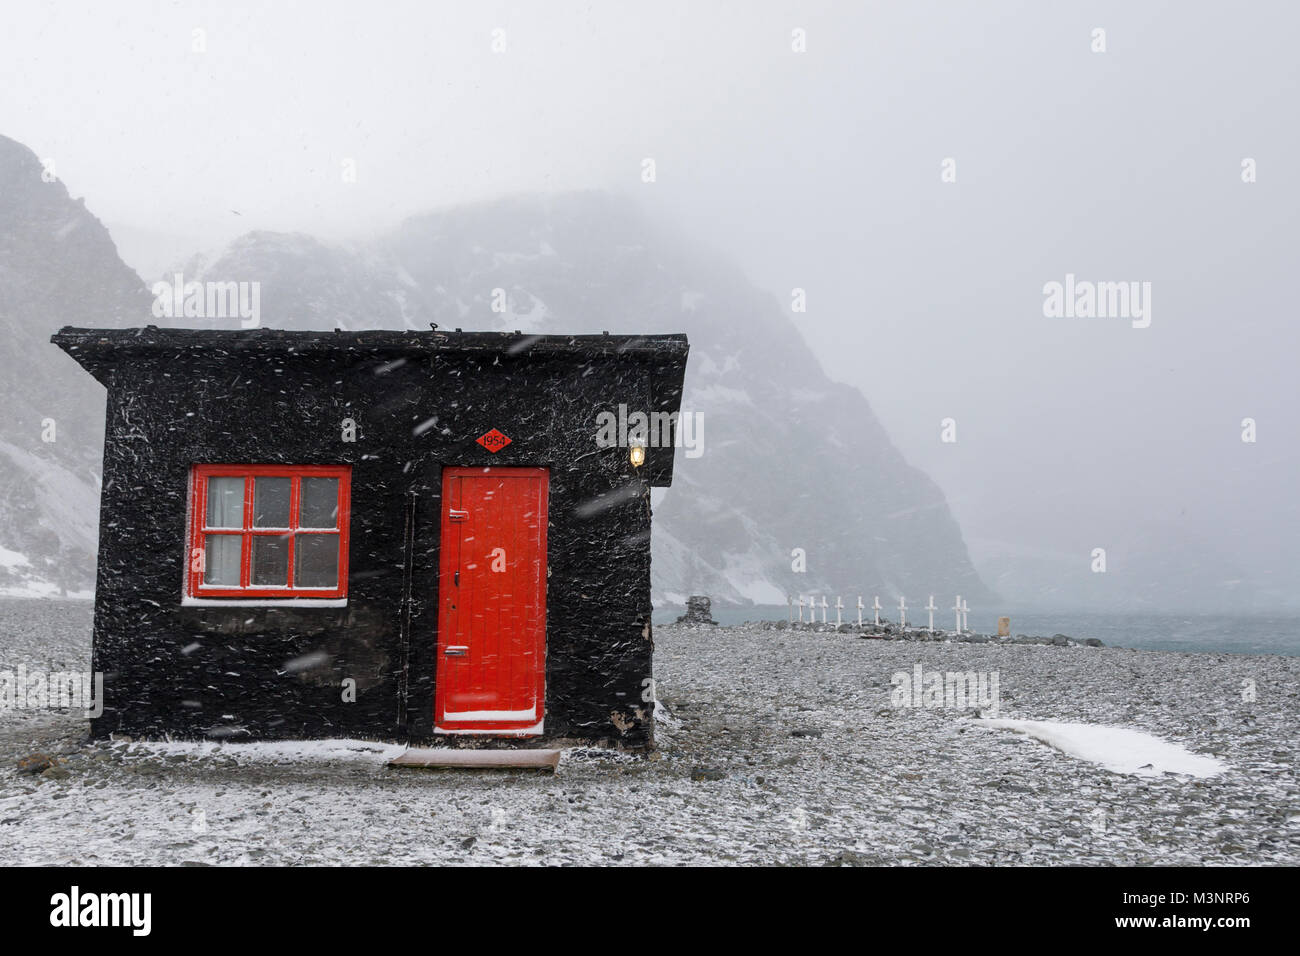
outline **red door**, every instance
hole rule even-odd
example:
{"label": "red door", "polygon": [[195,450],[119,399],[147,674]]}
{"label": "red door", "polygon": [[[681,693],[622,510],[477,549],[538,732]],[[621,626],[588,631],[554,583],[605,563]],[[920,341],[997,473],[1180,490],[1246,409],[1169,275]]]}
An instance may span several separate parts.
{"label": "red door", "polygon": [[544,468],[483,467],[443,469],[435,726],[436,732],[523,735],[541,734],[543,726],[546,617],[546,544],[548,473]]}

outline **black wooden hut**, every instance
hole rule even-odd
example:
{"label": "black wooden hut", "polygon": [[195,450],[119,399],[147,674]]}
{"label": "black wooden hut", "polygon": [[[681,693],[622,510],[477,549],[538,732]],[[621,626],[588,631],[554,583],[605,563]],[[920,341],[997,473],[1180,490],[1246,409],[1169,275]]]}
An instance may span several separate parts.
{"label": "black wooden hut", "polygon": [[483,738],[527,743],[581,740],[641,748],[654,743],[650,577],[650,488],[671,483],[674,435],[688,348],[686,336],[533,336],[516,333],[209,331],[150,328],[115,330],[65,328],[52,339],[108,389],[92,667],[104,675],[104,710],[92,733],[240,739],[352,737],[466,743]]}

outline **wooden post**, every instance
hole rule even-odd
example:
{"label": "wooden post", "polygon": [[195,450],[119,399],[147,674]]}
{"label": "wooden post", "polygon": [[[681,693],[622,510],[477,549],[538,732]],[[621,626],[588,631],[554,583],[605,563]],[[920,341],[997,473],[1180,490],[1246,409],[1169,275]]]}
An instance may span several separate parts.
{"label": "wooden post", "polygon": [[900,609],[900,628],[904,628],[906,625],[906,611],[905,598],[900,595],[899,611]]}

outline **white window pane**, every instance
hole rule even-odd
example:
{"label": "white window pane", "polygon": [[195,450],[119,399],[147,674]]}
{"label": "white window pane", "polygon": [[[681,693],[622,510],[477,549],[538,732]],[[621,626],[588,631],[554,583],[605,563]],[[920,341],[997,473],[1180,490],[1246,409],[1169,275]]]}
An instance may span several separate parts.
{"label": "white window pane", "polygon": [[287,477],[255,477],[254,482],[254,527],[289,528],[290,496],[291,479]]}
{"label": "white window pane", "polygon": [[252,548],[250,579],[252,585],[275,586],[287,587],[288,551],[288,536],[254,536]]}
{"label": "white window pane", "polygon": [[339,535],[334,534],[306,534],[295,536],[295,587],[310,588],[334,588],[338,584]]}
{"label": "white window pane", "polygon": [[236,535],[211,534],[206,536],[204,584],[209,585],[238,587],[240,583],[240,572],[242,536]]}
{"label": "white window pane", "polygon": [[338,528],[337,514],[338,510],[339,482],[337,478],[314,477],[302,477],[301,482],[299,520],[298,526],[302,528]]}
{"label": "white window pane", "polygon": [[207,503],[206,526],[213,528],[242,528],[245,479],[241,476],[225,477],[213,477],[207,479]]}

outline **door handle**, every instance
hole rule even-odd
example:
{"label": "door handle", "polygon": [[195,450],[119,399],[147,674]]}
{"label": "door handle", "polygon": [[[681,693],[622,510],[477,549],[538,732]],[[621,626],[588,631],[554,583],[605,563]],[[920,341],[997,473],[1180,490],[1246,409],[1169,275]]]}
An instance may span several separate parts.
{"label": "door handle", "polygon": [[444,651],[445,656],[466,656],[469,650],[468,646],[447,646]]}

